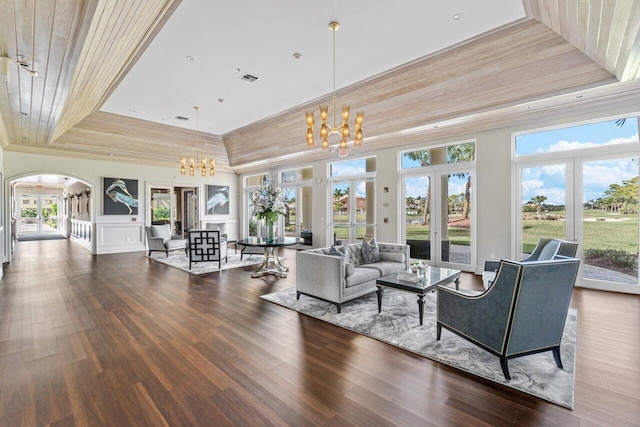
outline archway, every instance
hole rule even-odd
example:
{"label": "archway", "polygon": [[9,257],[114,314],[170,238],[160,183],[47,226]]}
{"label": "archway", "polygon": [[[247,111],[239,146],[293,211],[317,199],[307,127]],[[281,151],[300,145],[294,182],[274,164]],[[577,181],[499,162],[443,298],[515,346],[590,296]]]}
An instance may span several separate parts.
{"label": "archway", "polygon": [[96,194],[94,190],[95,185],[86,179],[73,175],[48,172],[28,172],[5,179],[4,194],[4,208],[2,212],[3,236],[1,240],[3,246],[2,251],[5,262],[10,262],[13,250],[19,240],[41,240],[55,238],[67,238],[95,254],[92,232],[95,221],[96,203],[92,194]]}

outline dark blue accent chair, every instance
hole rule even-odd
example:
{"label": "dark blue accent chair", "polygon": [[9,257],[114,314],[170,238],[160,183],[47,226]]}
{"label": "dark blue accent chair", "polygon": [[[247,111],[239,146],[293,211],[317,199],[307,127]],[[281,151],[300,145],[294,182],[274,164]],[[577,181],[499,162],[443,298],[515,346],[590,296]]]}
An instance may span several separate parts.
{"label": "dark blue accent chair", "polygon": [[554,260],[521,262],[504,260],[500,261],[496,278],[491,287],[482,293],[475,295],[465,294],[448,287],[437,287],[437,340],[441,339],[442,327],[466,339],[500,358],[501,367],[506,379],[509,380],[508,359],[546,351],[552,351],[558,368],[563,368],[560,356],[560,344],[580,261],[578,259],[556,255]]}

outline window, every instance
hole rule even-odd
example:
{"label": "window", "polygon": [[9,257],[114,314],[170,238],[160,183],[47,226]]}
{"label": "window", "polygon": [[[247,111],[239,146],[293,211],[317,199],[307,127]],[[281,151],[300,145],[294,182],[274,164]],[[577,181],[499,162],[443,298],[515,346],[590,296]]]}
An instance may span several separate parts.
{"label": "window", "polygon": [[410,247],[411,258],[426,260],[432,265],[472,271],[475,265],[474,197],[472,184],[475,174],[474,164],[475,158],[475,141],[468,141],[449,145],[432,147],[400,153],[402,192],[400,203],[402,220],[401,231]]}
{"label": "window", "polygon": [[515,150],[516,156],[524,156],[534,154],[550,153],[564,151],[578,150],[588,148],[608,146],[638,142],[638,117],[625,117],[603,121],[535,132],[517,135],[515,139]]}
{"label": "window", "polygon": [[471,162],[475,160],[475,142],[464,142],[466,143],[455,144],[446,146],[446,150],[442,151],[442,147],[438,147],[426,149],[411,151],[401,153],[401,169],[408,169],[424,167],[434,165],[448,164],[464,162]]}
{"label": "window", "polygon": [[[364,159],[349,160],[345,161],[335,162],[330,165],[330,177],[336,177],[351,176],[364,174],[368,172],[367,163],[368,159],[362,158]],[[375,164],[373,165],[373,171],[375,171]],[[375,158],[369,158],[374,160],[372,161],[375,163]]]}
{"label": "window", "polygon": [[279,176],[281,186],[285,196],[285,204],[286,212],[279,226],[283,228],[286,236],[301,236],[303,230],[306,232],[312,232],[312,219],[313,215],[312,202],[313,186],[312,188],[313,171],[312,167],[308,166],[294,169],[280,171]]}
{"label": "window", "polygon": [[328,196],[328,204],[331,209],[331,221],[329,225],[329,236],[335,236],[337,243],[345,243],[354,242],[358,239],[370,239],[376,235],[376,223],[375,208],[376,194],[375,189],[376,157],[370,157],[345,161],[335,162],[330,165],[330,192]]}
{"label": "window", "polygon": [[515,152],[514,165],[518,182],[515,196],[517,213],[516,258],[531,252],[540,237],[552,237],[577,241],[579,245],[577,257],[583,260],[579,285],[601,289],[638,293],[638,252],[640,248],[638,210],[639,145],[638,134],[639,124],[638,117],[624,117],[520,134],[514,136]]}

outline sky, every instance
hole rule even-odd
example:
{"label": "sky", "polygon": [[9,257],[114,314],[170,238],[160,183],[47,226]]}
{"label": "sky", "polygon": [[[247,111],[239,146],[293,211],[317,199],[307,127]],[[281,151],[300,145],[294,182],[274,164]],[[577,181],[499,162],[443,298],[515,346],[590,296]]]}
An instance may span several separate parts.
{"label": "sky", "polygon": [[[616,120],[612,120],[520,135],[516,137],[516,155],[521,156],[531,154],[545,153],[633,142],[638,142],[638,117],[629,117],[623,125],[616,125]],[[620,184],[624,181],[638,175],[638,166],[629,158],[584,163],[583,169],[583,182],[584,188],[583,201],[600,198],[612,183]],[[522,203],[526,203],[537,195],[547,196],[546,204],[565,205],[565,179],[566,173],[564,164],[523,169],[522,179],[523,195]],[[332,167],[332,177],[346,177],[365,173],[365,158],[334,163]],[[406,179],[405,193],[407,197],[425,197],[428,177],[412,177]],[[449,195],[463,193],[466,179],[453,176],[449,179]],[[402,157],[403,168],[419,166],[418,162]],[[364,182],[357,189],[358,196],[364,196]],[[338,184],[335,188],[345,189],[348,185]]]}
{"label": "sky", "polygon": [[[627,119],[623,126],[616,125],[614,120],[522,135],[516,137],[516,155],[522,155],[562,151],[584,148],[634,142],[638,142],[638,120],[635,116]],[[584,189],[583,202],[601,197],[611,184],[620,184],[624,181],[638,175],[638,165],[633,162],[631,158],[589,162],[584,163],[582,172]],[[546,204],[565,205],[565,177],[566,173],[564,164],[523,169],[522,183],[523,193],[522,203],[526,203],[537,195],[547,196]]]}

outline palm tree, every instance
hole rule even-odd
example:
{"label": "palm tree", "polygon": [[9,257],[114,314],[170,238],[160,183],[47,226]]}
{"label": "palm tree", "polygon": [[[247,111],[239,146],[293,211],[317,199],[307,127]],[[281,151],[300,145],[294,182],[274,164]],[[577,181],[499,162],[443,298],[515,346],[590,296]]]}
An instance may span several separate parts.
{"label": "palm tree", "polygon": [[[408,152],[404,154],[412,160],[416,161],[420,161],[422,167],[428,166],[430,163],[430,150],[418,150],[420,151]],[[423,212],[422,225],[428,225],[428,220],[430,201],[430,185],[427,185],[426,197],[425,199]]]}
{"label": "palm tree", "polygon": [[538,218],[540,220],[542,219],[541,215],[543,207],[542,205],[547,199],[547,197],[543,195],[537,195],[533,197],[532,198],[530,202],[536,205],[536,209]]}
{"label": "palm tree", "polygon": [[[464,144],[460,144],[449,146],[447,148],[447,159],[448,163],[453,163],[473,161],[475,154],[475,143],[466,143]],[[469,217],[470,199],[471,178],[471,174],[467,173],[452,174],[460,179],[467,178],[465,186],[464,200],[463,204],[462,217],[465,219]]]}
{"label": "palm tree", "polygon": [[335,188],[333,194],[334,200],[339,200],[345,193],[339,188]]}

